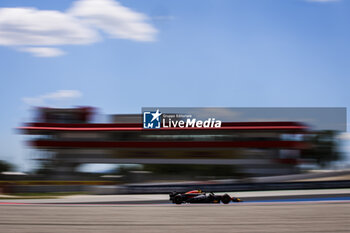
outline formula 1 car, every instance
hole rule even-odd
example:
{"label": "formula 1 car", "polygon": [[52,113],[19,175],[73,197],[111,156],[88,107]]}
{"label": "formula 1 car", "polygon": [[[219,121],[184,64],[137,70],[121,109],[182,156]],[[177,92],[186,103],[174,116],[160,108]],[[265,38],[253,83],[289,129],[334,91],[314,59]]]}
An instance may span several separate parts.
{"label": "formula 1 car", "polygon": [[238,198],[234,197],[231,197],[231,196],[227,194],[221,195],[216,195],[212,192],[208,193],[203,192],[200,190],[193,190],[185,193],[173,192],[169,193],[170,201],[171,201],[176,204],[189,203],[218,203],[223,202],[221,203],[228,204],[230,201],[235,202],[242,202],[242,200]]}

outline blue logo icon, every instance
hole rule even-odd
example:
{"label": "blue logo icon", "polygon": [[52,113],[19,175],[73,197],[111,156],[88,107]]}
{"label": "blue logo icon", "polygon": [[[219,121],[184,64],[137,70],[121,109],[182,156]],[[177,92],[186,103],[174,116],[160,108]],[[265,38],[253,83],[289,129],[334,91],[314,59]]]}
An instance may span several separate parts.
{"label": "blue logo icon", "polygon": [[161,119],[160,117],[162,113],[159,112],[159,109],[156,110],[158,111],[152,112],[143,112],[143,128],[148,129],[157,129],[161,127]]}

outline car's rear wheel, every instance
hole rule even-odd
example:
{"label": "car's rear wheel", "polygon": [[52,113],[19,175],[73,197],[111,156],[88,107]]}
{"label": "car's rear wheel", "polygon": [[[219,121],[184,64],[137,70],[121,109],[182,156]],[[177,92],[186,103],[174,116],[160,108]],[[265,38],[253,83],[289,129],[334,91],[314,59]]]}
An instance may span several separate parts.
{"label": "car's rear wheel", "polygon": [[184,201],[183,200],[181,195],[176,195],[174,198],[174,203],[179,204],[180,204]]}
{"label": "car's rear wheel", "polygon": [[227,194],[224,194],[222,197],[221,201],[223,202],[221,203],[227,204],[231,201],[231,197]]}

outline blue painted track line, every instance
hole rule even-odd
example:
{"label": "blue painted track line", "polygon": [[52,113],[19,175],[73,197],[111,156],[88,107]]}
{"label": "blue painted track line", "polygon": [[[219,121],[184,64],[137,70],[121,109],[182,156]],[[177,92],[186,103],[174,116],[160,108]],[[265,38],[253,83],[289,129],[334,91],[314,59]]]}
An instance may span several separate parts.
{"label": "blue painted track line", "polygon": [[314,202],[323,201],[350,201],[350,196],[348,197],[333,197],[315,198],[301,198],[285,199],[267,200],[248,201],[243,201],[246,203],[261,203],[278,202],[311,202],[316,201]]}

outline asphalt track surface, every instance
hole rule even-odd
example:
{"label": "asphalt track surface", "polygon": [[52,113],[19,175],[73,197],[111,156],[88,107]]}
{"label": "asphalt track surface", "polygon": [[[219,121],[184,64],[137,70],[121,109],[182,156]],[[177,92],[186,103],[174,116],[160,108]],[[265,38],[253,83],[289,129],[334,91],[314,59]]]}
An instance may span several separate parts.
{"label": "asphalt track surface", "polygon": [[[241,198],[245,203],[249,203],[280,202],[293,202],[316,201],[350,201],[350,194],[316,194],[311,195],[305,195],[301,196],[299,195],[277,196],[250,197]],[[123,201],[114,201],[82,202],[71,203],[73,202],[66,203],[64,202],[58,204],[169,204],[170,202],[169,200],[165,200],[157,200]],[[45,204],[57,204],[53,203],[48,202]]]}
{"label": "asphalt track surface", "polygon": [[57,204],[41,203],[32,204],[10,203],[2,202],[0,206],[0,233],[15,232],[31,232],[35,233],[52,232],[71,232],[76,233],[95,232],[156,232],[199,232],[203,233],[210,232],[350,232],[350,196],[342,194],[338,195],[330,195],[294,196],[272,197],[246,198],[244,203],[220,204],[191,204],[177,205],[166,203],[133,202],[113,203],[61,203]]}

